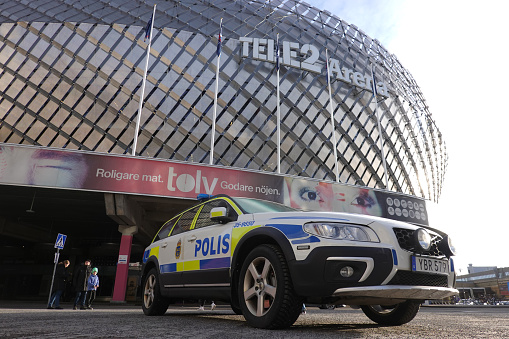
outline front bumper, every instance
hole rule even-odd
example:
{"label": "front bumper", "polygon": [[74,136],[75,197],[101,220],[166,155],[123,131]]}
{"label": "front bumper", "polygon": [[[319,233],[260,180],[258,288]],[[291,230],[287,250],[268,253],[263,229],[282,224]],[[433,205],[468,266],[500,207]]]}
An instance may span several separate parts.
{"label": "front bumper", "polygon": [[413,286],[391,285],[385,285],[383,286],[369,286],[361,287],[341,288],[336,290],[333,294],[334,297],[339,297],[348,299],[359,298],[389,299],[393,300],[397,299],[408,300],[440,299],[459,294],[459,290],[452,288],[425,286]]}
{"label": "front bumper", "polygon": [[[339,288],[380,285],[388,276],[391,272],[393,267],[393,257],[390,249],[384,248],[368,247],[328,246],[326,247],[318,247],[311,251],[305,260],[299,261],[290,261],[289,263],[293,284],[297,294],[309,297],[317,297],[330,296]],[[339,275],[340,268],[347,265],[355,268],[356,274],[349,278],[344,278]],[[328,260],[331,258],[344,258],[344,261]],[[351,260],[355,258],[359,258],[359,260]],[[368,271],[369,275],[364,274]]]}
{"label": "front bumper", "polygon": [[[401,260],[396,259],[392,249],[380,247],[334,246],[325,246],[313,249],[306,259],[301,261],[295,260],[289,262],[290,270],[295,291],[299,295],[310,298],[324,298],[331,297],[335,299],[356,298],[361,297],[372,298],[388,298],[397,300],[408,299],[439,299],[459,293],[453,288],[453,272],[448,275],[441,275],[421,273],[405,270],[406,266],[401,267]],[[339,274],[340,269],[345,266],[353,267],[355,272],[351,277],[345,278]]]}

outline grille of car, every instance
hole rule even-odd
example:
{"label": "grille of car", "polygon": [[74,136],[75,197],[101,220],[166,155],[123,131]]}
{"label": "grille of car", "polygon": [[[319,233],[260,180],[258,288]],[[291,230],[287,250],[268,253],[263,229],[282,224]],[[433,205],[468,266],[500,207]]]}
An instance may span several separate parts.
{"label": "grille of car", "polygon": [[400,285],[423,286],[448,287],[448,277],[445,275],[440,275],[420,273],[407,271],[398,271],[391,281],[387,285]]}
{"label": "grille of car", "polygon": [[[407,229],[401,228],[393,228],[394,232],[397,238],[399,244],[401,248],[415,253],[415,250],[413,238],[414,230]],[[429,250],[422,253],[424,255],[440,257],[445,255],[439,249],[438,245],[442,238],[441,236],[431,233],[430,234],[432,239],[431,242],[431,246]]]}

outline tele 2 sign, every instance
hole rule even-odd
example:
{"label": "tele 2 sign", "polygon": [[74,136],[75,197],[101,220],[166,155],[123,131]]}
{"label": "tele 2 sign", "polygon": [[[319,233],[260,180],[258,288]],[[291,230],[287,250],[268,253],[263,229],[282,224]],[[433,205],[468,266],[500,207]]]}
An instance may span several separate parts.
{"label": "tele 2 sign", "polygon": [[[318,74],[322,74],[322,64],[316,64],[319,59],[320,52],[314,45],[308,44],[301,45],[295,42],[282,41],[282,56],[280,59],[281,64],[287,66],[304,70]],[[275,63],[276,62],[275,41],[270,39],[266,39],[242,37],[238,40],[242,43],[241,56],[244,58],[252,57],[253,59]],[[345,67],[341,67],[341,61],[331,58],[329,63],[331,77],[346,83],[371,91],[372,89],[372,79],[371,74],[365,75],[361,73]],[[388,90],[386,84],[382,82],[377,82],[377,93],[384,97],[388,97]]]}

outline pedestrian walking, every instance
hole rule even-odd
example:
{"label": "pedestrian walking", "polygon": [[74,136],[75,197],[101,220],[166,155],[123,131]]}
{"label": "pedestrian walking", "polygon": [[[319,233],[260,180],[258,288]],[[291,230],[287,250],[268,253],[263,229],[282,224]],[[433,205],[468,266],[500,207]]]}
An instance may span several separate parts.
{"label": "pedestrian walking", "polygon": [[88,284],[88,279],[90,276],[92,271],[91,264],[91,260],[85,260],[85,262],[78,267],[73,277],[73,284],[76,294],[74,305],[73,309],[76,310],[79,306],[81,310],[86,310],[85,304],[85,300],[87,292]]}
{"label": "pedestrian walking", "polygon": [[62,294],[65,289],[68,277],[67,268],[70,264],[70,260],[65,260],[62,262],[58,263],[55,272],[53,288],[53,292],[50,298],[49,303],[47,307],[49,309],[64,309],[60,305],[60,299]]}
{"label": "pedestrian walking", "polygon": [[85,305],[86,309],[93,310],[91,306],[92,302],[95,300],[96,296],[96,292],[99,285],[98,268],[94,267],[91,272],[93,272],[92,273],[88,279],[87,284],[87,288],[86,301]]}
{"label": "pedestrian walking", "polygon": [[[199,301],[200,305],[198,309],[198,310],[203,311],[205,310],[205,306],[206,300],[204,299],[200,299]],[[216,303],[215,305],[214,301],[211,301],[211,311],[213,311],[216,307]]]}

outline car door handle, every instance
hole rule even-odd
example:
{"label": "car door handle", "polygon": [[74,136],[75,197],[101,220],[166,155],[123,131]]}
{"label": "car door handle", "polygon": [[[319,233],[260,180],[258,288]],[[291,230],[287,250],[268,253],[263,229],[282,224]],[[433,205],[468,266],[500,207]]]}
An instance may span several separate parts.
{"label": "car door handle", "polygon": [[164,243],[160,246],[163,248],[167,247],[167,243]]}
{"label": "car door handle", "polygon": [[192,236],[188,238],[188,242],[192,242],[196,240],[198,238],[194,235],[192,235]]}

